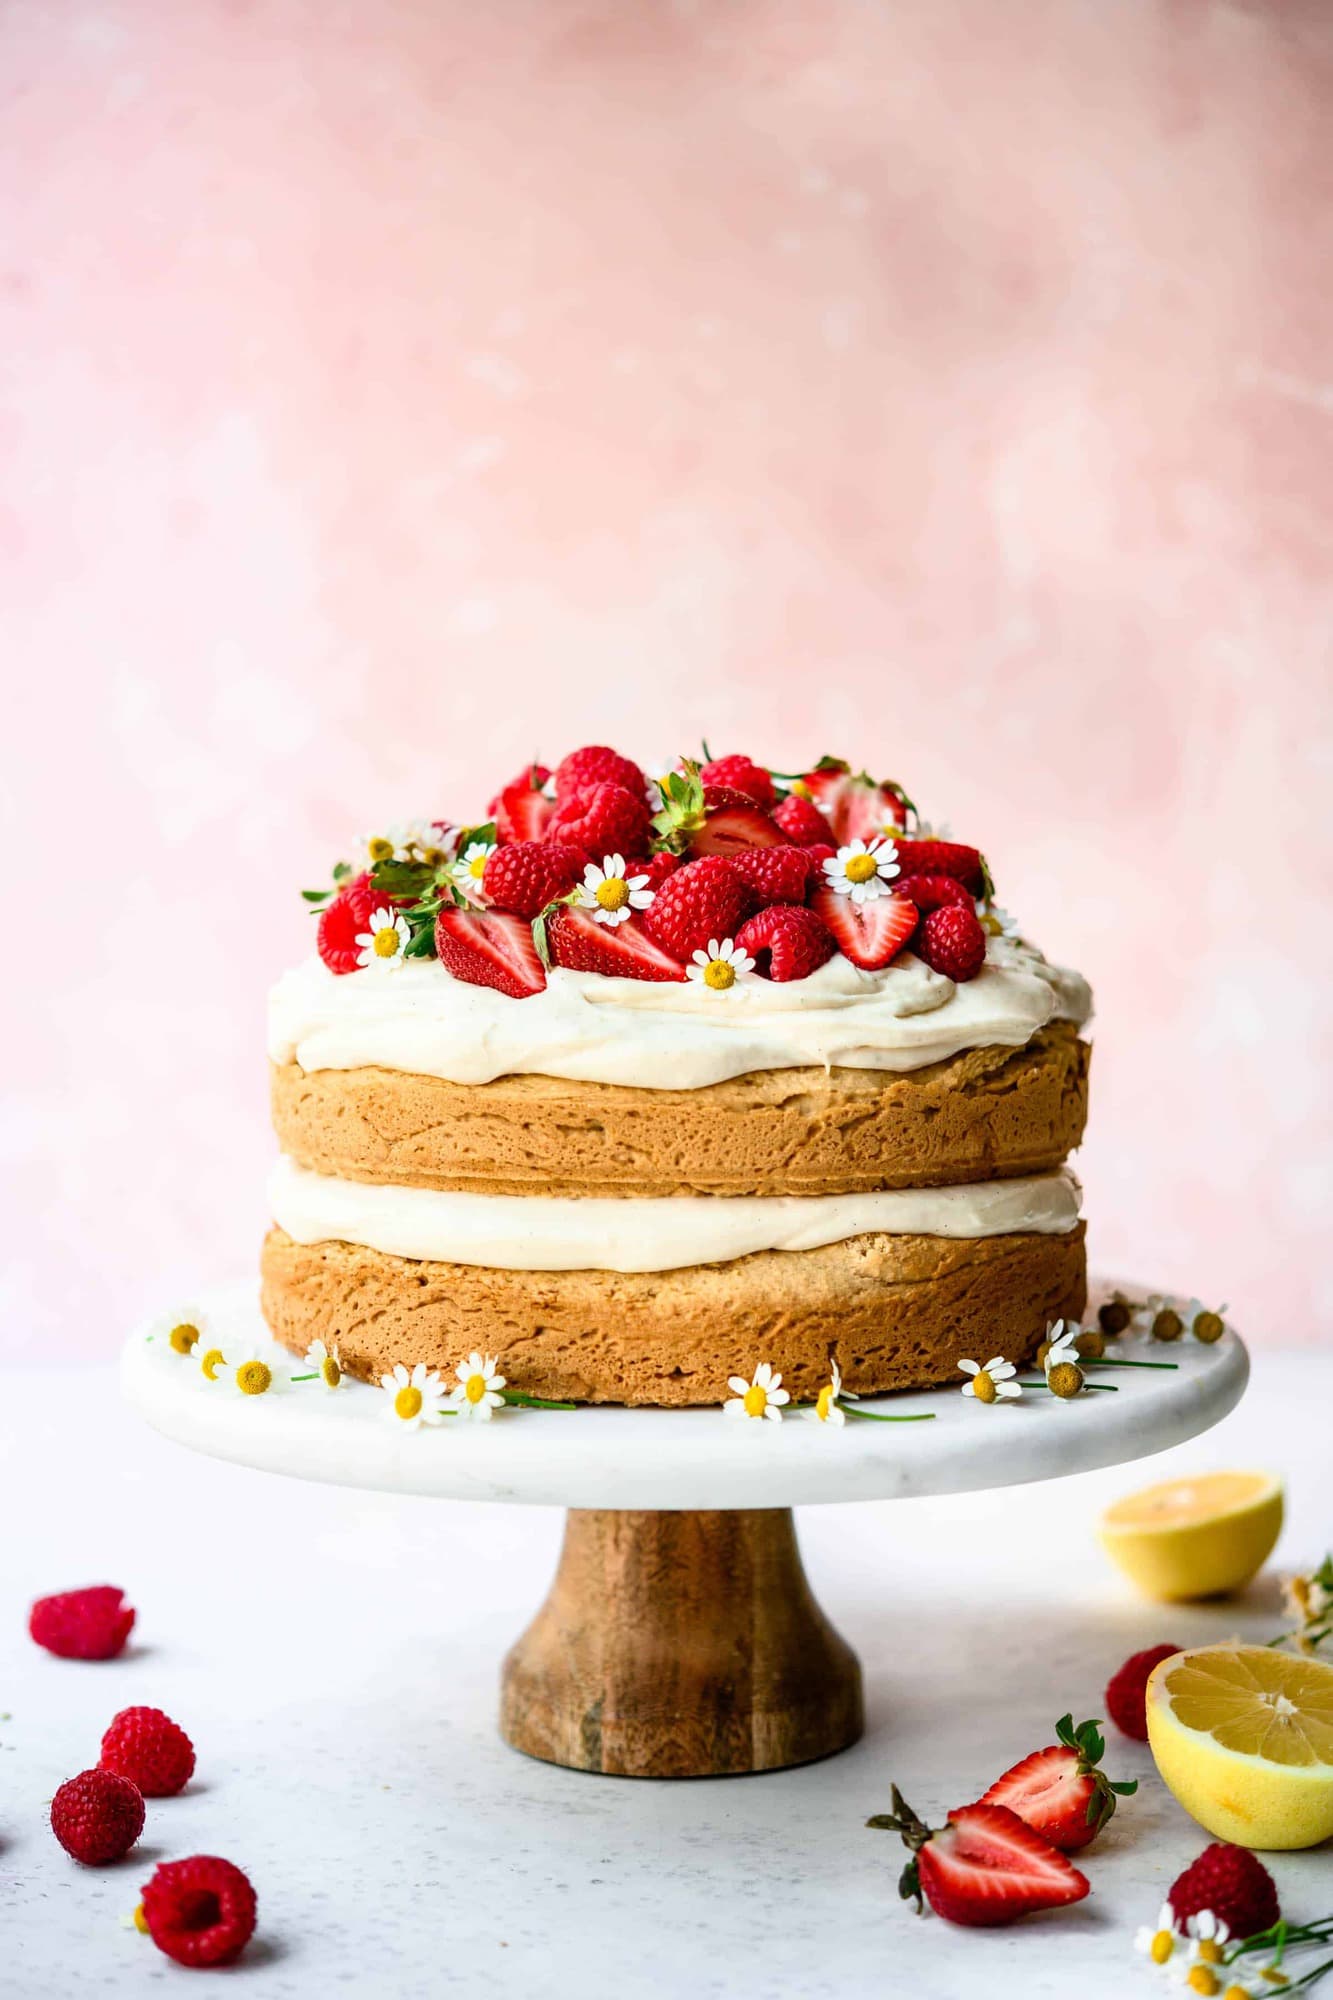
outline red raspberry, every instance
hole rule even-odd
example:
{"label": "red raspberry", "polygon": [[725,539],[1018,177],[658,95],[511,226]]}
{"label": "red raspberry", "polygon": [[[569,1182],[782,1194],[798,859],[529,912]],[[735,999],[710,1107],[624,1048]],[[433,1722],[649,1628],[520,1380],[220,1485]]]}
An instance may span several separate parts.
{"label": "red raspberry", "polygon": [[613,782],[602,782],[561,802],[548,824],[545,838],[566,843],[597,859],[614,852],[631,859],[647,852],[650,835],[650,814],[641,793],[635,794]]}
{"label": "red raspberry", "polygon": [[678,857],[668,851],[664,850],[651,856],[647,861],[637,864],[635,872],[646,875],[648,879],[646,886],[655,893],[662,884],[680,865]]}
{"label": "red raspberry", "polygon": [[1129,1657],[1110,1680],[1105,1691],[1106,1710],[1111,1720],[1122,1733],[1140,1742],[1148,1741],[1146,1714],[1146,1685],[1151,1672],[1162,1661],[1181,1649],[1177,1645],[1164,1643],[1136,1653]]}
{"label": "red raspberry", "polygon": [[793,791],[774,809],[771,816],[790,841],[799,846],[808,846],[816,843],[829,844],[831,851],[835,845],[831,826],[824,814],[807,799]]}
{"label": "red raspberry", "polygon": [[146,1797],[166,1797],[181,1792],[195,1770],[195,1753],[188,1735],[162,1711],[153,1707],[135,1706],[119,1712],[103,1735],[99,1766],[131,1780]]}
{"label": "red raspberry", "polygon": [[643,913],[643,927],[653,939],[681,963],[687,962],[695,950],[705,949],[712,939],[734,938],[748,902],[748,888],[729,859],[709,855],[689,863],[673,872],[658,890],[652,903]]}
{"label": "red raspberry", "polygon": [[[946,905],[931,911],[924,919],[914,944],[916,952],[934,970],[960,983],[974,979],[985,961],[986,935],[972,910]],[[910,882],[899,885],[904,895],[910,894]]]}
{"label": "red raspberry", "polygon": [[898,887],[905,888],[905,878],[919,874],[956,876],[975,896],[982,893],[984,883],[981,854],[977,849],[966,844],[934,839],[918,839],[895,836],[901,879]]}
{"label": "red raspberry", "polygon": [[30,1636],[48,1651],[62,1658],[99,1660],[115,1658],[121,1653],[135,1621],[136,1612],[124,1604],[124,1590],[106,1584],[38,1599],[32,1606],[29,1619]]}
{"label": "red raspberry", "polygon": [[66,1852],[85,1865],[96,1866],[119,1860],[137,1841],[145,1824],[145,1805],[139,1789],[125,1776],[99,1769],[90,1769],[65,1782],[56,1792],[50,1811],[52,1830]]}
{"label": "red raspberry", "polygon": [[148,1930],[158,1948],[182,1965],[200,1967],[228,1964],[240,1954],[256,1927],[256,1896],[248,1879],[239,1868],[219,1857],[198,1856],[160,1864],[142,1891],[142,1906]]}
{"label": "red raspberry", "polygon": [[1183,1927],[1187,1918],[1207,1909],[1227,1925],[1231,1938],[1246,1939],[1277,1924],[1280,1914],[1276,1888],[1271,1875],[1251,1850],[1220,1842],[1211,1844],[1180,1876],[1167,1894],[1177,1925]]}
{"label": "red raspberry", "polygon": [[835,858],[837,850],[826,842],[816,842],[803,847],[802,852],[808,857],[811,882],[818,884],[825,880],[823,865],[824,861]]}
{"label": "red raspberry", "polygon": [[787,904],[771,907],[748,920],[736,935],[736,943],[755,958],[757,972],[776,982],[785,982],[805,978],[831,957],[836,947],[833,937],[813,911]]}
{"label": "red raspberry", "polygon": [[578,849],[551,841],[519,841],[499,846],[487,861],[482,884],[491,906],[532,920],[549,904],[571,891],[582,875],[584,857]]}
{"label": "red raspberry", "polygon": [[638,765],[606,746],[587,746],[567,755],[556,769],[556,794],[561,804],[604,782],[615,783],[642,801],[646,792],[646,778]]}
{"label": "red raspberry", "polygon": [[321,913],[317,929],[317,949],[325,965],[336,974],[346,974],[358,970],[360,949],[356,942],[357,934],[366,932],[372,910],[386,904],[388,899],[373,889],[369,872],[360,875],[339,890]]}
{"label": "red raspberry", "polygon": [[769,771],[744,755],[732,755],[706,762],[699,775],[705,786],[724,786],[744,795],[766,811],[771,811],[776,801],[776,792]]}
{"label": "red raspberry", "polygon": [[909,896],[924,916],[933,910],[947,905],[965,909],[975,914],[974,899],[960,880],[947,875],[913,875],[897,885],[900,893]]}
{"label": "red raspberry", "polygon": [[726,857],[750,888],[762,909],[774,904],[803,904],[812,878],[808,850],[788,845],[768,847],[737,848]]}

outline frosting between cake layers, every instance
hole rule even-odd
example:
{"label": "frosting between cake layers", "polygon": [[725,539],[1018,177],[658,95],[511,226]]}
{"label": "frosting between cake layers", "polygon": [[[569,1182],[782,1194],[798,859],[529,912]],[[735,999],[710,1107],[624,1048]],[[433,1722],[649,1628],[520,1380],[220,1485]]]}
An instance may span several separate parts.
{"label": "frosting between cake layers", "polygon": [[944,1187],[815,1197],[709,1196],[623,1199],[490,1195],[346,1181],[315,1174],[284,1157],[276,1163],[268,1187],[275,1222],[298,1244],[339,1241],[406,1258],[535,1271],[599,1269],[626,1273],[656,1271],[727,1261],[760,1251],[804,1251],[869,1233],[975,1238],[1015,1233],[1066,1234],[1078,1224],[1081,1189],[1070,1172]]}
{"label": "frosting between cake layers", "polygon": [[651,1089],[696,1089],[754,1071],[837,1066],[907,1072],[983,1045],[1022,1047],[1050,1020],[1087,1022],[1092,996],[1081,975],[1052,965],[1028,945],[993,938],[979,976],[958,985],[908,953],[880,972],[865,972],[838,954],[806,979],[781,984],[754,976],[719,994],[700,983],[655,983],[554,969],[543,992],[519,1000],[455,979],[434,961],[413,961],[336,976],[314,957],[284,975],[269,996],[269,1054],[278,1063],[296,1062],[306,1071],[377,1066],[472,1085],[517,1073]]}

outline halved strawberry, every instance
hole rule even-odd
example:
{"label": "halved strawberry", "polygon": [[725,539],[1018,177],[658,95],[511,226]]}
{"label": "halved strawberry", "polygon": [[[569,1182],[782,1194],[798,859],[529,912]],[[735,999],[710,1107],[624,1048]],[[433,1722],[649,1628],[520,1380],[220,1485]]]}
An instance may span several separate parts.
{"label": "halved strawberry", "polygon": [[521,773],[492,800],[488,809],[501,840],[540,840],[556,809],[554,800],[546,796],[543,788],[550,776],[549,769],[535,763]]}
{"label": "halved strawberry", "polygon": [[859,904],[827,887],[816,890],[809,904],[833,935],[842,953],[861,969],[874,970],[886,966],[907,945],[917,927],[920,912],[907,896],[890,894]]}
{"label": "halved strawberry", "polygon": [[477,912],[448,905],[437,915],[435,938],[438,959],[453,976],[469,984],[489,987],[513,998],[530,997],[545,988],[546,975],[535,945],[531,923],[517,916],[496,911]]}
{"label": "halved strawberry", "polygon": [[693,856],[716,855],[728,856],[742,849],[759,849],[790,844],[786,835],[768,814],[743,795],[727,787],[709,785],[703,788],[704,817],[701,824],[689,832],[689,850]]}
{"label": "halved strawberry", "polygon": [[982,856],[977,848],[961,843],[932,839],[895,838],[902,879],[915,875],[950,875],[961,881],[975,896],[983,894],[985,880]]}
{"label": "halved strawberry", "polygon": [[726,785],[747,796],[763,810],[771,810],[776,801],[776,794],[770,772],[745,755],[733,754],[705,763],[700,770],[701,781],[706,785]]}
{"label": "halved strawberry", "polygon": [[982,1927],[1002,1925],[1028,1913],[1076,1902],[1089,1894],[1089,1881],[1060,1851],[1007,1807],[980,1802],[950,1811],[944,1828],[934,1831],[924,1826],[894,1786],[891,1791],[893,1812],[871,1817],[868,1827],[899,1832],[913,1856],[899,1879],[899,1894],[921,1906],[923,1896],[939,1916],[960,1925]]}
{"label": "halved strawberry", "polygon": [[547,945],[552,962],[568,969],[598,973],[608,976],[663,982],[681,982],[687,977],[683,965],[650,939],[634,918],[614,927],[598,923],[591,911],[574,906],[558,908],[547,920]]}
{"label": "halved strawberry", "polygon": [[1115,1812],[1117,1797],[1134,1794],[1138,1781],[1111,1782],[1099,1766],[1105,1747],[1098,1723],[1090,1720],[1075,1728],[1069,1713],[1056,1724],[1057,1743],[1029,1755],[1003,1774],[982,1796],[979,1804],[1006,1807],[1061,1850],[1074,1851],[1090,1843]]}
{"label": "halved strawberry", "polygon": [[898,788],[888,783],[878,783],[864,773],[846,779],[831,817],[839,841],[845,844],[858,837],[867,840],[874,836],[895,835],[907,822],[907,809]]}

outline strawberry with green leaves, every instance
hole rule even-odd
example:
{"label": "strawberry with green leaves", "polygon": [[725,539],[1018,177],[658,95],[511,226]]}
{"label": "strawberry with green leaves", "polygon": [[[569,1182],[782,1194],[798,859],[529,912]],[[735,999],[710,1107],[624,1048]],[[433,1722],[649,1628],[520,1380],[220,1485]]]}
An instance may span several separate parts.
{"label": "strawberry with green leaves", "polygon": [[1105,1747],[1099,1724],[1091,1719],[1075,1727],[1070,1713],[1056,1723],[1057,1743],[1029,1755],[1003,1774],[982,1796],[979,1804],[1007,1807],[1062,1851],[1077,1851],[1091,1842],[1112,1817],[1119,1797],[1133,1795],[1138,1781],[1111,1781],[1100,1767]]}
{"label": "strawberry with green leaves", "polygon": [[915,1901],[919,1912],[925,1900],[940,1917],[965,1927],[1001,1926],[1027,1914],[1077,1902],[1089,1894],[1090,1882],[1052,1843],[1006,1806],[980,1802],[951,1811],[944,1826],[934,1831],[924,1825],[894,1786],[891,1792],[893,1812],[874,1816],[866,1823],[872,1829],[898,1832],[912,1855],[899,1879],[899,1895]]}

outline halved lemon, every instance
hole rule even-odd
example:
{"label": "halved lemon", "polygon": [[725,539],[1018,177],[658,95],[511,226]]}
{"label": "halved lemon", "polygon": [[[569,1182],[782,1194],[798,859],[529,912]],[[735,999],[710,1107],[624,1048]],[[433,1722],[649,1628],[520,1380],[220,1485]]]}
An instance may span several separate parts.
{"label": "halved lemon", "polygon": [[1125,1574],[1147,1595],[1165,1602],[1207,1597],[1240,1589],[1261,1567],[1277,1541],[1283,1521],[1283,1488],[1277,1476],[1259,1471],[1214,1472],[1160,1483],[1136,1492],[1113,1504],[1102,1516],[1098,1530],[1103,1545]]}
{"label": "halved lemon", "polygon": [[1252,1848],[1289,1849],[1312,1847],[1333,1836],[1333,1665],[1263,1647],[1232,1644],[1195,1648],[1161,1661],[1149,1678],[1146,1696],[1149,1743],[1161,1777],[1179,1802],[1201,1826],[1219,1839]]}

